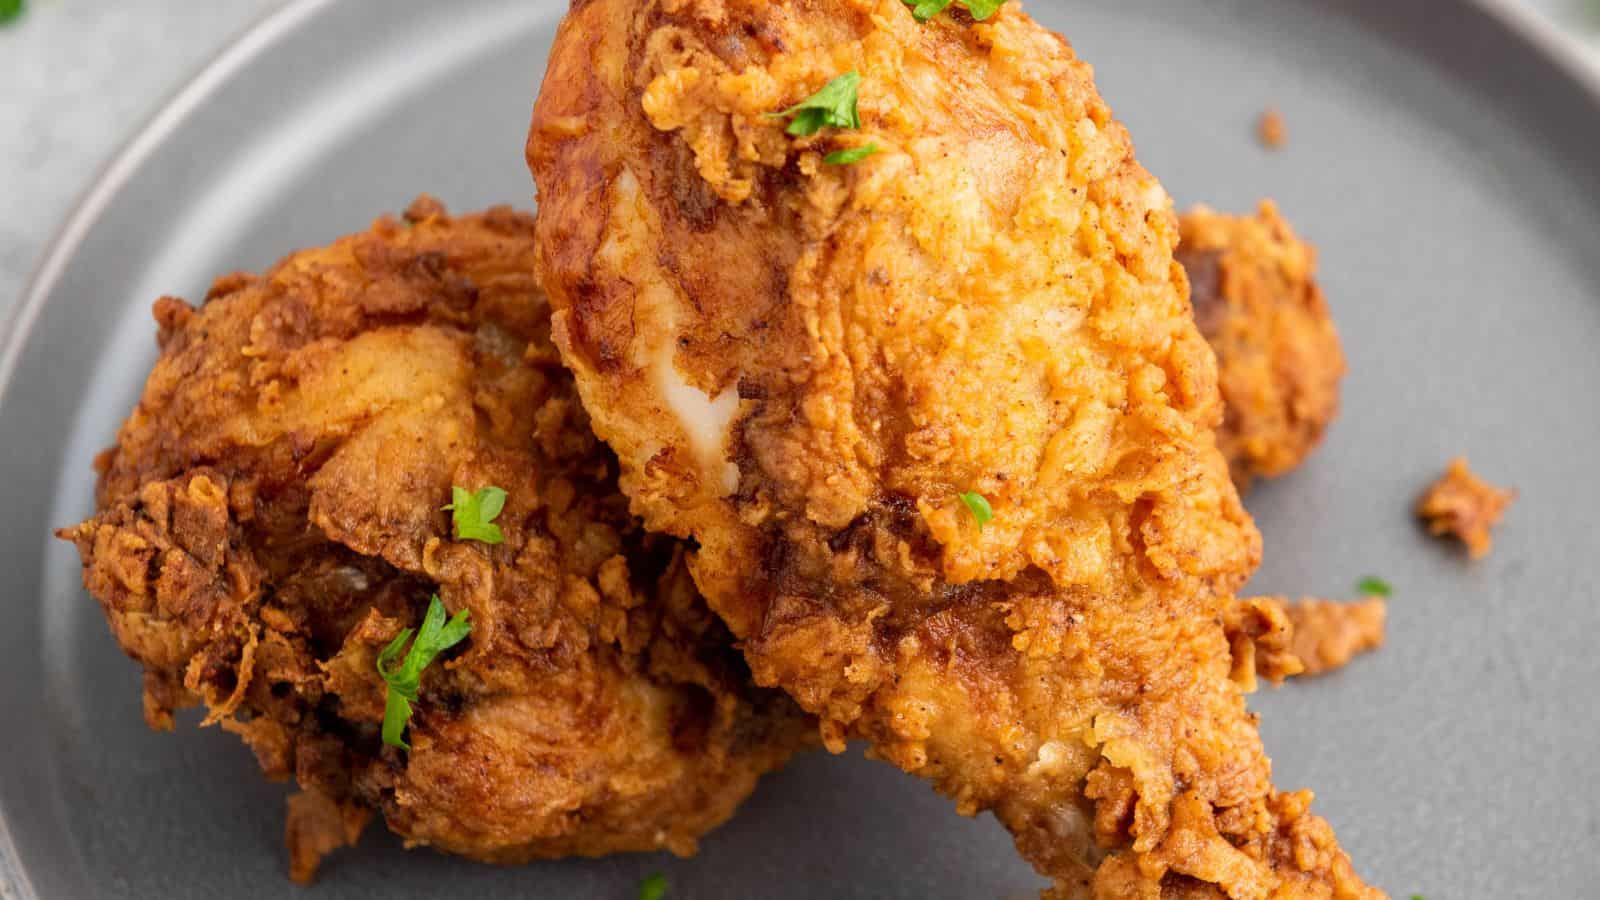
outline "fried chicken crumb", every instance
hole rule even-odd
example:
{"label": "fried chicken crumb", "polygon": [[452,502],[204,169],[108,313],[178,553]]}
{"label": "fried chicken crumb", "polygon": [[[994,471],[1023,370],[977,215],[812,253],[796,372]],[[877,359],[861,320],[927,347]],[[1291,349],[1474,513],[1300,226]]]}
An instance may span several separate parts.
{"label": "fried chicken crumb", "polygon": [[1290,677],[1322,675],[1345,666],[1357,656],[1381,647],[1385,639],[1387,604],[1382,597],[1372,597],[1350,604],[1314,598],[1293,602],[1284,597],[1257,597],[1238,600],[1224,617],[1234,662],[1233,677],[1246,692],[1256,690],[1258,676],[1276,685]]}
{"label": "fried chicken crumb", "polygon": [[1385,640],[1387,603],[1382,597],[1370,597],[1356,603],[1344,603],[1310,597],[1292,604],[1280,598],[1273,598],[1283,604],[1292,626],[1292,652],[1303,664],[1303,675],[1312,676],[1321,675],[1342,667],[1361,654],[1381,648]]}
{"label": "fried chicken crumb", "polygon": [[372,817],[374,811],[355,803],[340,803],[321,791],[300,791],[287,799],[287,812],[285,828],[285,840],[290,856],[290,877],[296,884],[307,885],[312,883],[324,857],[337,850],[355,845]]}
{"label": "fried chicken crumb", "polygon": [[1437,537],[1454,536],[1465,545],[1472,559],[1485,558],[1492,550],[1492,531],[1518,496],[1516,491],[1498,488],[1484,481],[1472,472],[1465,458],[1459,457],[1452,461],[1445,474],[1429,488],[1417,504],[1417,515],[1423,520],[1431,534]]}
{"label": "fried chicken crumb", "polygon": [[1268,149],[1275,150],[1281,149],[1287,144],[1288,136],[1286,123],[1280,111],[1275,108],[1267,108],[1260,116],[1257,123],[1257,137],[1261,144]]}

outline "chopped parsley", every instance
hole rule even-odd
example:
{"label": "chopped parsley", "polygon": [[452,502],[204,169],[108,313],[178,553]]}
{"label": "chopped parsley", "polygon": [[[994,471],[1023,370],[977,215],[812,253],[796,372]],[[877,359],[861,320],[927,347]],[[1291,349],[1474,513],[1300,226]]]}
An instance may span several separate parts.
{"label": "chopped parsley", "polygon": [[452,489],[453,502],[441,509],[452,512],[456,539],[460,541],[474,540],[489,544],[499,544],[504,542],[503,531],[493,522],[503,510],[508,494],[504,489],[491,486],[472,492],[458,486]]}
{"label": "chopped parsley", "polygon": [[792,118],[786,131],[789,135],[799,137],[814,135],[824,127],[858,129],[861,124],[858,111],[858,91],[862,76],[856,71],[851,71],[834,79],[820,90],[795,106],[778,113],[766,114],[773,118]]}
{"label": "chopped parsley", "polygon": [[959,495],[959,498],[971,512],[976,520],[980,531],[993,519],[994,515],[992,507],[988,500],[981,494],[974,492],[967,492]]}
{"label": "chopped parsley", "polygon": [[19,19],[25,10],[26,6],[25,0],[0,0],[0,26],[8,25]]}
{"label": "chopped parsley", "polygon": [[[433,595],[420,629],[405,628],[379,655],[375,667],[387,686],[386,708],[382,729],[383,744],[410,750],[403,736],[413,711],[411,704],[417,700],[421,674],[439,655],[467,638],[471,631],[470,614],[464,609],[446,622],[446,611],[438,596]],[[416,639],[397,669],[395,663],[414,634]]]}
{"label": "chopped parsley", "polygon": [[1357,582],[1356,588],[1361,597],[1381,597],[1387,599],[1392,596],[1392,586],[1384,580],[1375,576],[1366,576]]}
{"label": "chopped parsley", "polygon": [[918,22],[926,22],[941,13],[951,4],[952,0],[902,0],[905,4],[912,7],[912,15]]}
{"label": "chopped parsley", "polygon": [[881,148],[875,143],[869,143],[862,146],[833,152],[824,157],[824,163],[832,165],[852,165],[879,153]]}
{"label": "chopped parsley", "polygon": [[965,0],[965,4],[974,19],[981,22],[991,18],[1004,4],[1007,0]]}
{"label": "chopped parsley", "polygon": [[[913,17],[920,22],[926,22],[943,12],[950,6],[953,0],[901,0],[908,6],[912,7]],[[974,19],[978,21],[984,21],[992,17],[1007,0],[964,0],[964,4]]]}
{"label": "chopped parsley", "polygon": [[666,877],[658,872],[650,875],[641,881],[638,891],[638,900],[661,900],[666,895],[668,884]]}

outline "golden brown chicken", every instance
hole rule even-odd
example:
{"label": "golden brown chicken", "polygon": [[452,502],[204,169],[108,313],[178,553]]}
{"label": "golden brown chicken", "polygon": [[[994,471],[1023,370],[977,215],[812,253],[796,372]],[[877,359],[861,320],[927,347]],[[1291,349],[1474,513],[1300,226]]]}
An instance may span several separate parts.
{"label": "golden brown chicken", "polygon": [[1316,250],[1300,240],[1269,200],[1254,217],[1223,215],[1201,206],[1181,217],[1181,243],[1177,256],[1189,275],[1196,321],[1218,356],[1220,386],[1226,411],[1217,439],[1240,488],[1247,488],[1256,477],[1279,477],[1302,463],[1319,444],[1339,409],[1340,383],[1347,369],[1339,337],[1316,277]]}
{"label": "golden brown chicken", "polygon": [[[198,704],[252,747],[268,776],[299,780],[287,831],[294,876],[309,880],[322,854],[354,840],[374,808],[409,842],[493,862],[659,849],[692,853],[697,838],[727,818],[759,778],[809,742],[814,729],[781,693],[756,689],[728,634],[695,593],[674,542],[644,534],[615,486],[615,458],[595,439],[549,338],[549,311],[532,275],[532,219],[505,209],[455,220],[424,199],[402,221],[380,220],[370,232],[291,256],[266,275],[225,277],[198,310],[170,297],[156,304],[162,353],[138,407],[100,463],[99,513],[65,533],[82,551],[86,584],[101,603],[117,640],[145,669],[145,710],[152,727],[172,728],[174,710]],[[409,753],[379,742],[387,695],[375,658],[403,629],[417,623],[435,592],[449,610],[470,612],[470,639],[425,670],[409,728]],[[475,491],[492,484],[507,491],[498,543],[455,539],[448,505],[456,485]]]}
{"label": "golden brown chicken", "polygon": [[1371,897],[1306,794],[1278,793],[1233,669],[1225,617],[1260,550],[1212,435],[1222,416],[1214,359],[1194,324],[1174,251],[1179,231],[1166,192],[1135,162],[1128,137],[1094,89],[1088,65],[1011,3],[981,24],[959,3],[923,24],[901,0],[579,0],[560,30],[530,136],[529,157],[540,191],[538,266],[556,309],[555,335],[599,433],[621,456],[623,487],[650,527],[697,540],[693,576],[742,643],[758,683],[783,687],[820,717],[830,747],[861,735],[879,756],[931,780],[968,814],[993,809],[1061,897]]}

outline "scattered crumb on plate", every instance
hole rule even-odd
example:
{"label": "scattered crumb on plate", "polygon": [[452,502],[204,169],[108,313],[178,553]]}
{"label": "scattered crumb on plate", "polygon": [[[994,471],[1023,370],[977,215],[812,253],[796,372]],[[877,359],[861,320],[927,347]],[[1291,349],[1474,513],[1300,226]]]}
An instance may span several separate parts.
{"label": "scattered crumb on plate", "polygon": [[1466,458],[1458,458],[1452,461],[1446,473],[1422,496],[1417,506],[1417,514],[1425,523],[1430,533],[1436,536],[1453,536],[1463,542],[1473,559],[1485,558],[1492,549],[1492,528],[1498,523],[1517,496],[1515,491],[1497,488],[1478,477],[1470,470]]}
{"label": "scattered crumb on plate", "polygon": [[1257,136],[1263,146],[1269,149],[1280,149],[1286,145],[1288,140],[1288,135],[1286,123],[1280,111],[1275,108],[1268,108],[1261,115],[1257,123]]}

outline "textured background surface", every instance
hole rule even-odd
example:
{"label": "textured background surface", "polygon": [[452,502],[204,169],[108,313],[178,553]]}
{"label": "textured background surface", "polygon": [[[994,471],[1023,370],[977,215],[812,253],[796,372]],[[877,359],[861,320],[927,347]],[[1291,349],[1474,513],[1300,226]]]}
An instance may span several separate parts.
{"label": "textured background surface", "polygon": [[[104,163],[163,100],[241,30],[284,0],[207,0],[201,4],[175,0],[33,0],[31,12],[0,35],[0,177],[0,316],[20,292],[38,257],[76,199]],[[1570,27],[1589,31],[1600,60],[1600,0],[1520,0]]]}

